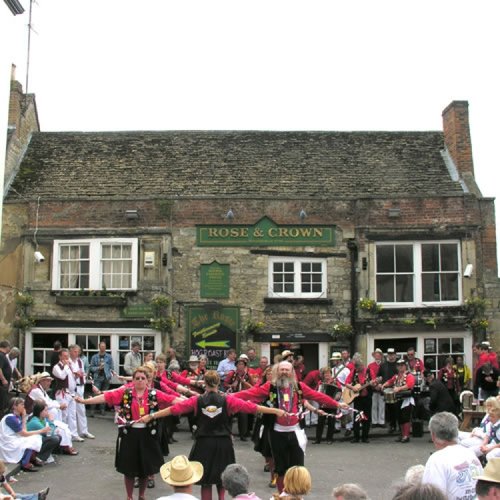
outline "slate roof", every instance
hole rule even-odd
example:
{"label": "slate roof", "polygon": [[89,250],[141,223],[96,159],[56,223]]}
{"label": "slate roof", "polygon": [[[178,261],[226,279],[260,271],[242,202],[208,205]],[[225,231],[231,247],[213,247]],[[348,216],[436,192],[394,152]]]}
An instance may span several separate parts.
{"label": "slate roof", "polygon": [[444,147],[442,132],[277,132],[255,131],[177,131],[151,132],[42,132],[34,134],[8,198],[15,199],[19,193],[28,198],[40,196],[46,199],[89,198],[212,197],[311,198],[350,198],[410,195],[439,196],[463,194],[460,183],[452,180],[440,152]]}

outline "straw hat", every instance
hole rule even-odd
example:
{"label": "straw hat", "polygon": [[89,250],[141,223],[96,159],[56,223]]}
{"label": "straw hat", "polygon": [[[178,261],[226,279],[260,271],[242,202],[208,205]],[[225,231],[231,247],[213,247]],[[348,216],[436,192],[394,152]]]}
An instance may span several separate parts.
{"label": "straw hat", "polygon": [[197,483],[203,475],[203,465],[199,462],[193,461],[189,461],[187,457],[183,455],[178,455],[169,462],[165,463],[160,469],[160,475],[165,482],[173,486],[185,486]]}
{"label": "straw hat", "polygon": [[285,359],[290,356],[293,356],[294,353],[292,351],[288,350],[284,350],[282,353],[282,359]]}
{"label": "straw hat", "polygon": [[476,480],[480,480],[498,483],[500,483],[500,457],[489,459],[487,464],[483,471],[483,475],[475,477]]}
{"label": "straw hat", "polygon": [[245,354],[241,354],[238,359],[237,358],[236,364],[239,362],[244,362],[246,366],[248,364],[249,360],[248,356]]}
{"label": "straw hat", "polygon": [[393,348],[388,348],[387,350],[387,354],[395,354],[395,349]]}
{"label": "straw hat", "polygon": [[376,348],[373,352],[372,354],[378,353],[383,355],[383,351],[379,348]]}
{"label": "straw hat", "polygon": [[331,356],[330,360],[341,360],[342,358],[341,353],[339,352],[333,352]]}
{"label": "straw hat", "polygon": [[199,360],[197,356],[195,355],[191,355],[189,358],[188,363],[199,363]]}
{"label": "straw hat", "polygon": [[34,376],[36,384],[37,383],[38,383],[43,379],[48,379],[53,380],[53,379],[49,373],[45,371],[44,371]]}

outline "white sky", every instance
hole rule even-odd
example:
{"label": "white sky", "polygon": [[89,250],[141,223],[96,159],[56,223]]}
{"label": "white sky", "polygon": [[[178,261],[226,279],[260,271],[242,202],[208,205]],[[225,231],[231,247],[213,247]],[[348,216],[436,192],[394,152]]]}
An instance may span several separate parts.
{"label": "white sky", "polygon": [[[29,88],[36,96],[42,130],[249,129],[296,130],[442,130],[441,111],[453,100],[468,100],[476,177],[484,196],[500,195],[498,148],[500,108],[499,96],[500,2],[496,0],[345,1],[325,0],[39,0],[33,7],[33,28]],[[19,25],[16,47],[17,79],[25,83],[27,15],[14,18]]]}

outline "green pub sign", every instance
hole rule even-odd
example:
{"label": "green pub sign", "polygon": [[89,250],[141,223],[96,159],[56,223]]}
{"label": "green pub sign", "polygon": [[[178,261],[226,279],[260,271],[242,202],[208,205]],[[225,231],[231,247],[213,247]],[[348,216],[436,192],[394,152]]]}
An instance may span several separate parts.
{"label": "green pub sign", "polygon": [[263,217],[254,225],[238,225],[234,224],[216,225],[197,225],[197,245],[201,247],[244,246],[335,246],[335,226],[327,225],[278,225],[268,217]]}
{"label": "green pub sign", "polygon": [[229,264],[219,264],[216,260],[211,263],[209,264],[202,264],[200,275],[201,280],[200,285],[200,294],[201,298],[229,298]]}

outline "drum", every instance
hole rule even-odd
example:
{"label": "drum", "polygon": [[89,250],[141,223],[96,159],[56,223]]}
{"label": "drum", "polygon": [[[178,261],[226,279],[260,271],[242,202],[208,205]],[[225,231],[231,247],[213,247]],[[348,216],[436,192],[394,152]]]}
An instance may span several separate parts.
{"label": "drum", "polygon": [[396,394],[396,398],[399,399],[399,400],[408,398],[412,396],[412,391],[410,390],[406,390],[408,391],[401,391],[397,393]]}
{"label": "drum", "polygon": [[396,393],[394,393],[394,389],[390,388],[386,388],[383,392],[384,398],[385,403],[390,404],[395,404],[396,402]]}

